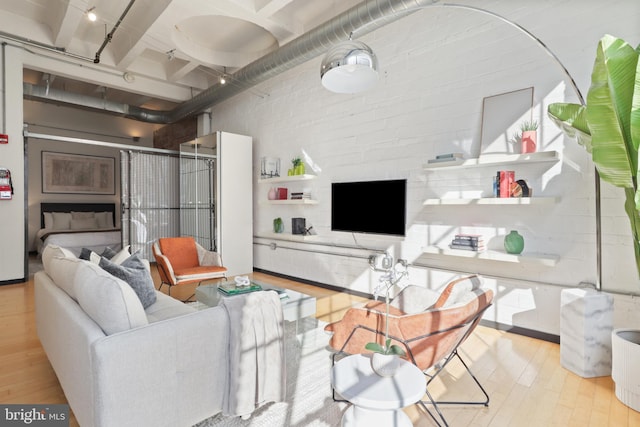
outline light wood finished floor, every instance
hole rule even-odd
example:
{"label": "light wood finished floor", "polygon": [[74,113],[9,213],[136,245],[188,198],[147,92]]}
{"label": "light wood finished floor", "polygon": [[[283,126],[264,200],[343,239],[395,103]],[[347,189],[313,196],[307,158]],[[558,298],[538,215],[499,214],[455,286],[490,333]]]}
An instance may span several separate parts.
{"label": "light wood finished floor", "polygon": [[[562,368],[559,363],[559,345],[483,327],[478,327],[462,348],[461,353],[490,394],[491,400],[489,407],[444,407],[443,411],[451,426],[532,427],[558,426],[595,427],[609,426],[622,427],[640,427],[640,414],[624,406],[615,398],[613,382],[610,377],[583,379]],[[21,284],[0,286],[0,403],[11,404],[66,403],[64,395],[36,335],[34,316],[33,280]],[[306,293],[317,297],[317,317],[324,322],[338,320],[351,305],[361,302],[361,298],[259,273],[253,273],[255,279]],[[479,397],[472,383],[464,376],[460,365],[453,361],[442,380],[434,384],[433,392],[436,396],[474,399]],[[418,405],[405,409],[416,427],[435,425]],[[193,293],[193,288],[171,290],[175,298],[185,298]],[[77,421],[72,417],[70,426],[78,426]],[[154,278],[159,283],[156,272]]]}

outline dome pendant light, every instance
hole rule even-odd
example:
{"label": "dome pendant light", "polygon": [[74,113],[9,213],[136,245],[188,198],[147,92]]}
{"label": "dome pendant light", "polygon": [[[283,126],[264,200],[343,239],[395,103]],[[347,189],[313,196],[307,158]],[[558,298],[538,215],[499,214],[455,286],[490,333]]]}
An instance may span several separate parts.
{"label": "dome pendant light", "polygon": [[378,65],[377,58],[369,46],[362,42],[358,41],[349,40],[336,45],[329,50],[322,61],[320,73],[322,84],[325,88],[333,92],[351,94],[365,91],[373,86],[378,81]]}

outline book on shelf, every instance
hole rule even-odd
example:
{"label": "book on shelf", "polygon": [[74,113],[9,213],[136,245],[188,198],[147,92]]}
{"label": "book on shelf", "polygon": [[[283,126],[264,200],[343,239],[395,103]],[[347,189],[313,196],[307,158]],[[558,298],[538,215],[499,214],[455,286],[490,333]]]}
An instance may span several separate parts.
{"label": "book on shelf", "polygon": [[452,162],[458,162],[462,160],[462,158],[452,157],[448,157],[446,158],[438,158],[428,159],[427,162],[429,164],[439,163]]}
{"label": "book on shelf", "polygon": [[481,240],[477,240],[459,239],[453,239],[451,243],[457,245],[461,245],[473,247],[477,248],[479,247],[483,247],[485,243]]}
{"label": "book on shelf", "polygon": [[497,196],[501,198],[509,198],[511,195],[511,187],[513,182],[515,182],[515,171],[498,171],[496,175],[497,188],[498,192]]}
{"label": "book on shelf", "polygon": [[292,200],[311,199],[311,194],[308,192],[292,192],[291,194],[291,198]]}
{"label": "book on shelf", "polygon": [[465,240],[472,241],[476,242],[483,241],[483,237],[482,235],[472,234],[456,234],[453,239]]}
{"label": "book on shelf", "polygon": [[252,282],[247,286],[238,286],[234,281],[230,283],[225,283],[218,285],[218,291],[225,295],[235,295],[258,291],[262,290],[261,286],[257,284]]}
{"label": "book on shelf", "polygon": [[436,155],[435,159],[437,160],[442,159],[463,159],[463,153],[457,152],[453,152],[455,153],[447,153]]}
{"label": "book on shelf", "polygon": [[452,242],[449,246],[451,249],[464,250],[469,251],[480,252],[484,251],[485,247],[478,247],[467,245],[456,244]]}

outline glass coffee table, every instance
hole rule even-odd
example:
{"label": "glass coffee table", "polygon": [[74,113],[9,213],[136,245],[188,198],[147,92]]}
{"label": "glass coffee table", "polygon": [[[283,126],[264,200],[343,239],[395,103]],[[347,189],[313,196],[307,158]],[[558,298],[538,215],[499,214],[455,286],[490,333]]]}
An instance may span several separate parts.
{"label": "glass coffee table", "polygon": [[[252,280],[252,282],[261,286],[263,290],[275,290],[279,293],[285,292],[286,297],[281,296],[281,300],[284,320],[292,322],[297,321],[310,316],[314,316],[316,312],[316,298],[293,290],[279,288],[259,281]],[[212,307],[217,306],[223,298],[232,298],[236,295],[225,295],[218,290],[218,284],[213,284],[209,285],[203,285],[196,288],[195,295],[197,301],[207,306]]]}

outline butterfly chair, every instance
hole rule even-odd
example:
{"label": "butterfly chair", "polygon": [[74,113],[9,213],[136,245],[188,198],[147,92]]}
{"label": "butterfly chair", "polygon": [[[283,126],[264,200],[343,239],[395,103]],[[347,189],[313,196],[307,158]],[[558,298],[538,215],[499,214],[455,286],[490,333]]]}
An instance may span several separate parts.
{"label": "butterfly chair", "polygon": [[[449,426],[438,405],[449,404],[489,405],[489,396],[458,352],[459,347],[470,335],[493,300],[493,291],[480,287],[481,281],[479,276],[475,275],[451,281],[440,294],[422,287],[411,285],[402,290],[391,302],[389,309],[389,336],[392,340],[392,344],[400,345],[407,352],[406,359],[421,369],[426,377],[426,385],[425,394],[429,400],[420,403],[438,425]],[[385,334],[385,302],[373,301],[362,307],[351,307],[345,314],[342,320],[326,325],[325,330],[333,333],[329,343],[332,348],[339,351],[333,355],[333,359],[342,354],[354,354],[366,352],[365,346],[369,341],[384,344]],[[458,359],[484,395],[484,399],[480,401],[436,401],[429,391],[429,385],[454,358]],[[426,405],[431,405],[437,414],[433,414]]]}
{"label": "butterfly chair", "polygon": [[[193,237],[173,237],[169,238],[161,238],[153,245],[152,249],[158,268],[161,281],[159,291],[165,284],[169,286],[169,295],[171,295],[171,287],[195,283],[199,286],[201,282],[214,279],[226,278],[227,269],[222,264],[222,260],[219,253],[207,250],[197,243]],[[190,301],[192,295],[184,301]]]}

